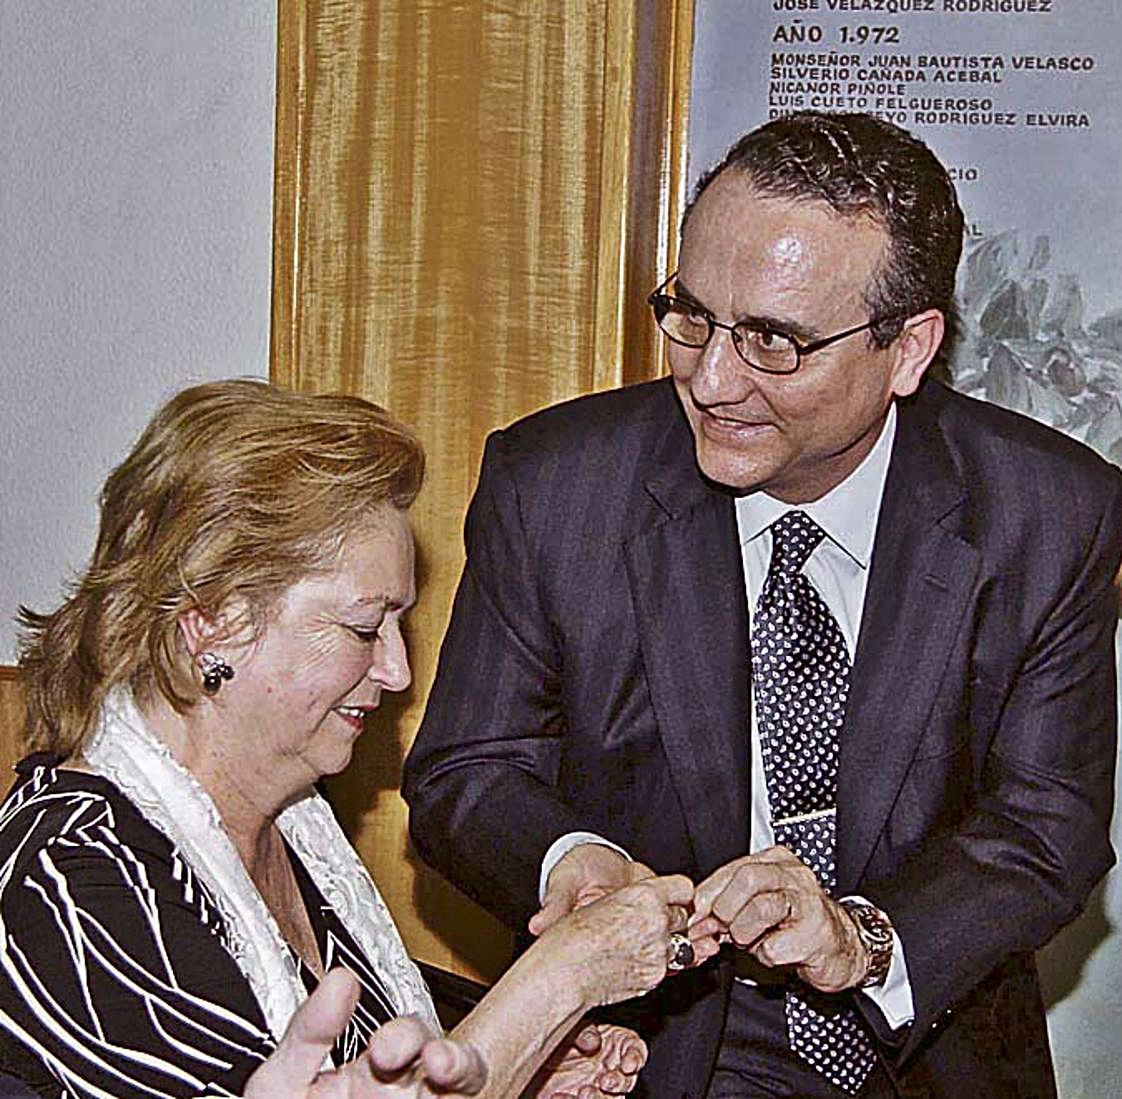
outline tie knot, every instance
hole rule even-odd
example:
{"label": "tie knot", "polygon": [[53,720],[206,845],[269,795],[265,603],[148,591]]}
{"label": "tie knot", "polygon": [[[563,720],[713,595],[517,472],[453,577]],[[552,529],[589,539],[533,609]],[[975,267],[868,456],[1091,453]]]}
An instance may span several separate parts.
{"label": "tie knot", "polygon": [[804,512],[791,509],[770,526],[773,540],[770,571],[791,576],[799,572],[811,554],[825,536],[824,531]]}

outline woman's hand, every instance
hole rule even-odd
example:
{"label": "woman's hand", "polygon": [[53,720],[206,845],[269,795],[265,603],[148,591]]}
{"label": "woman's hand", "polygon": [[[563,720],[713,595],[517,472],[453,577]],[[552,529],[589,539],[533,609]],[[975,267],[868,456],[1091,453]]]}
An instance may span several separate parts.
{"label": "woman's hand", "polygon": [[[514,963],[473,1010],[457,1025],[453,1036],[482,1055],[489,1075],[483,1093],[490,1099],[504,1099],[524,1093],[555,1049],[592,1008],[645,994],[662,980],[668,969],[671,933],[684,931],[693,897],[693,883],[683,876],[649,878],[625,886],[575,909],[552,924]],[[547,1096],[592,1099],[628,1091],[638,1068],[634,1040],[628,1033],[612,1031],[602,1036],[604,1073],[598,1063],[585,1060],[582,1079],[572,1073],[581,1061],[555,1064],[570,1074],[547,1083]],[[701,937],[694,942],[696,961],[704,961],[719,949],[714,939]]]}
{"label": "woman's hand", "polygon": [[[545,1063],[540,1057],[590,1008],[639,996],[656,986],[668,972],[670,933],[684,930],[694,894],[693,884],[685,876],[653,877],[628,885],[575,910],[550,927],[449,1039],[440,1039],[415,1018],[393,1019],[375,1033],[367,1053],[337,1070],[321,1072],[322,1062],[353,1011],[358,998],[357,981],[345,970],[332,970],[296,1014],[276,1051],[251,1077],[243,1099],[423,1099],[491,1094],[516,1095],[540,1066],[538,1094],[549,1099],[595,1099],[629,1092],[646,1057],[646,1048],[634,1033],[618,1027],[582,1028],[568,1049]],[[717,952],[714,938],[698,938],[693,942],[697,964]],[[487,1087],[490,1066],[496,1077]]]}
{"label": "woman's hand", "polygon": [[324,1059],[351,1016],[360,991],[354,977],[343,968],[329,972],[312,995],[297,1011],[276,1051],[249,1079],[243,1099],[427,1099],[438,1094],[448,1099],[478,1094],[486,1080],[486,1069],[478,1053],[466,1043],[440,1038],[419,1020],[408,1016],[389,1021],[376,1032],[366,1053],[337,1070],[320,1072]]}
{"label": "woman's hand", "polygon": [[[572,912],[545,931],[533,949],[541,953],[543,964],[555,964],[559,969],[556,980],[580,992],[586,1010],[641,995],[655,987],[667,973],[670,933],[684,931],[693,896],[693,885],[687,877],[680,876],[652,877],[621,888]],[[714,937],[694,941],[695,965],[714,955],[719,948]]]}
{"label": "woman's hand", "polygon": [[647,1044],[633,1031],[623,1027],[605,1024],[589,1024],[578,1027],[571,1037],[562,1042],[535,1077],[526,1094],[537,1099],[602,1099],[606,1096],[626,1095],[634,1088],[638,1072],[647,1060]]}

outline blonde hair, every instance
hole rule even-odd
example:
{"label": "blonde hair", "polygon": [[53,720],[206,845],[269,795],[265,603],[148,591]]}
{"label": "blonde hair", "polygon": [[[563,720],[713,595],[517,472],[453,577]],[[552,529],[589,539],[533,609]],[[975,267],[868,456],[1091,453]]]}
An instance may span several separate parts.
{"label": "blonde hair", "polygon": [[409,507],[421,486],[424,455],[416,435],[378,406],[354,396],[313,396],[289,392],[260,381],[232,380],[199,385],[180,392],[159,409],[125,460],[109,476],[100,495],[100,529],[92,560],[58,610],[44,616],[21,606],[22,637],[20,664],[28,690],[27,746],[70,754],[94,727],[104,695],[114,686],[127,683],[141,699],[158,690],[179,711],[198,701],[201,687],[178,646],[178,619],[194,607],[211,617],[235,600],[244,601],[257,625],[282,592],[302,578],[333,566],[344,538],[382,506]]}

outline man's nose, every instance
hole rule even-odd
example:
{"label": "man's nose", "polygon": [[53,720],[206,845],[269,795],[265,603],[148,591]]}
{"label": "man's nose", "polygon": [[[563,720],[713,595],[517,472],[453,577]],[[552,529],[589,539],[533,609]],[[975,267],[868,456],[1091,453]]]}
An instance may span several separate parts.
{"label": "man's nose", "polygon": [[754,386],[753,370],[740,356],[733,341],[732,333],[725,329],[714,328],[712,336],[698,354],[695,369],[690,380],[690,389],[694,398],[702,405],[726,404],[742,401]]}

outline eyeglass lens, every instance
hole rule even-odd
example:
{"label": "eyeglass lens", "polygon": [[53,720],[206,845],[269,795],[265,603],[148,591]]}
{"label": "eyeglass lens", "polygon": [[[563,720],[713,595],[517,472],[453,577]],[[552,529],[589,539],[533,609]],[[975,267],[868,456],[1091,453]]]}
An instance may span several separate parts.
{"label": "eyeglass lens", "polygon": [[[729,327],[737,353],[747,364],[769,372],[788,373],[797,369],[799,357],[795,344],[783,334],[741,323]],[[661,294],[656,303],[656,320],[669,338],[683,345],[698,348],[705,346],[711,337],[715,327],[727,327],[717,324],[707,313],[691,308],[688,303]]]}

